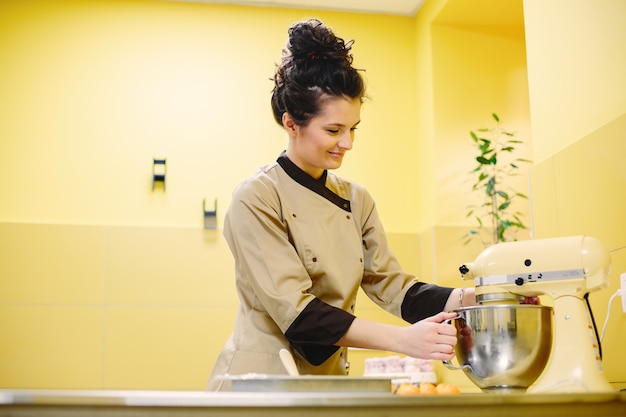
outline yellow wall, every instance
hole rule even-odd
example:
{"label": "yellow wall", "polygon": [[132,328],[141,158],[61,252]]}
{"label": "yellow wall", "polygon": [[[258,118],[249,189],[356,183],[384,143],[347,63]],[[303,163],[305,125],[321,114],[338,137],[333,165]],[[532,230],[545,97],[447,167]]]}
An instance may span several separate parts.
{"label": "yellow wall", "polygon": [[[530,135],[530,117],[523,13],[521,1],[498,2],[483,0],[471,3],[458,0],[434,0],[426,3],[416,18],[418,97],[417,106],[419,151],[418,178],[423,197],[420,201],[420,215],[419,231],[422,243],[421,270],[423,276],[443,285],[460,286],[458,267],[461,263],[474,259],[484,247],[479,241],[467,246],[460,244],[465,233],[476,226],[473,218],[466,218],[468,204],[478,204],[479,196],[470,192],[472,183],[469,173],[475,166],[475,153],[469,132],[478,128],[491,126],[491,113],[496,112],[507,129],[514,132],[525,143],[518,145],[516,157],[532,159],[532,143]],[[518,190],[527,194],[529,166],[522,168],[520,175],[510,184]],[[525,200],[519,200],[517,208],[530,225],[530,204]],[[475,8],[488,12],[477,14],[471,11]],[[520,234],[517,238],[529,238],[527,234]]]}
{"label": "yellow wall", "polygon": [[[626,4],[622,1],[602,0],[591,3],[583,0],[547,2],[526,0],[524,4],[527,36],[529,84],[533,137],[533,150],[538,163],[532,168],[532,181],[535,234],[537,238],[585,234],[599,238],[610,251],[613,265],[609,288],[592,294],[590,299],[596,322],[601,329],[606,319],[609,299],[619,287],[620,273],[626,272],[626,220],[626,166],[623,161],[626,149],[626,60],[622,46],[626,40]],[[611,306],[603,347],[603,366],[609,381],[622,388],[626,386],[626,365],[621,358],[626,340],[626,318],[618,296]],[[558,32],[565,36],[553,36]]]}
{"label": "yellow wall", "polygon": [[[409,140],[415,99],[414,18],[153,1],[59,1],[0,2],[0,189],[3,197],[0,206],[0,323],[0,387],[33,388],[90,388],[203,389],[215,358],[232,327],[237,301],[233,285],[233,261],[221,235],[221,220],[234,186],[261,165],[274,160],[286,144],[286,136],[273,122],[269,101],[273,71],[291,23],[310,16],[319,16],[342,36],[355,39],[355,65],[365,69],[371,100],[365,105],[355,147],[339,173],[367,185],[377,198],[392,241],[397,234],[401,252],[417,253],[415,234],[409,235],[414,211],[401,208],[415,206],[419,189],[402,190],[404,176],[412,175],[416,143]],[[150,189],[152,157],[167,157],[167,191]],[[202,201],[218,198],[218,230],[202,230]],[[383,167],[394,167],[396,182],[381,174]],[[362,303],[363,315],[383,314]]]}
{"label": "yellow wall", "polygon": [[[420,198],[419,233],[437,226],[461,228],[453,233],[462,235],[472,224],[465,216],[467,206],[476,202],[476,196],[463,190],[471,189],[468,173],[474,168],[475,153],[469,134],[470,130],[490,126],[492,112],[498,113],[505,127],[516,133],[518,138],[526,142],[518,147],[518,156],[532,159],[523,12],[521,0],[498,2],[487,0],[476,0],[469,2],[458,0],[432,0],[425,3],[416,18],[418,96],[417,121],[417,137],[420,142],[418,171],[419,185],[422,194],[432,198]],[[512,185],[524,192],[527,188],[524,169],[521,176]],[[521,204],[518,209],[528,216],[529,204]]]}
{"label": "yellow wall", "polygon": [[[531,171],[535,232],[537,237],[581,233],[597,236],[611,248],[614,262],[611,289],[592,295],[596,321],[603,324],[608,297],[615,290],[619,272],[625,271],[623,228],[625,167],[617,162],[624,153],[623,79],[602,72],[610,63],[606,51],[624,44],[624,29],[586,30],[593,42],[583,41],[578,32],[557,41],[570,54],[555,59],[546,43],[561,15],[538,0],[523,2],[526,32],[506,16],[520,16],[522,1],[473,0],[481,14],[469,13],[463,0],[428,0],[416,18],[143,0],[123,1],[0,2],[0,261],[0,388],[203,389],[215,356],[232,328],[237,301],[233,283],[233,261],[220,233],[222,218],[234,186],[259,166],[275,159],[287,140],[272,120],[269,105],[272,73],[291,22],[314,15],[321,18],[343,36],[355,39],[355,65],[364,68],[371,99],[364,107],[356,144],[338,173],[366,185],[375,197],[392,245],[405,268],[430,282],[461,287],[457,266],[476,257],[482,245],[463,246],[461,236],[467,229],[464,174],[472,167],[467,132],[488,122],[491,111],[498,111],[506,126],[530,139],[522,150],[536,162]],[[576,136],[561,128],[558,139],[550,133],[552,109],[544,106],[557,93],[546,86],[552,78],[571,90],[591,68],[607,99],[593,118],[584,118],[584,99],[558,109],[558,117],[578,127]],[[605,342],[605,360],[612,383],[626,380],[626,371],[619,363],[619,347],[624,345],[623,316],[614,302]],[[168,158],[167,191],[151,189],[151,158]],[[218,198],[218,230],[202,229],[202,200]],[[356,314],[391,323],[400,322],[361,297]],[[575,0],[561,29],[568,34],[587,13],[585,0]],[[603,0],[595,19],[610,22],[623,11],[622,3]],[[466,392],[476,390],[463,374],[440,370],[441,377],[461,385]],[[597,68],[570,64],[588,55],[606,60]],[[503,25],[485,22],[488,9]],[[572,93],[595,99],[585,86]],[[552,68],[543,72],[547,59]],[[602,43],[602,51],[590,50]]]}
{"label": "yellow wall", "polygon": [[534,155],[536,162],[541,162],[621,116],[626,112],[626,54],[624,54],[623,41],[626,37],[626,3],[621,0],[602,0],[590,2],[583,0],[558,0],[547,2],[539,0],[524,0],[524,9],[526,20],[526,36],[528,44],[528,72],[532,105],[531,110]]}
{"label": "yellow wall", "polygon": [[[200,225],[202,200],[218,198],[220,207],[225,209],[233,187],[258,166],[274,159],[286,144],[286,135],[274,124],[269,105],[270,79],[286,38],[286,29],[292,22],[316,14],[341,34],[357,39],[354,49],[356,66],[365,68],[372,100],[364,107],[364,124],[358,135],[355,152],[347,158],[342,174],[367,183],[381,200],[382,213],[393,211],[392,200],[400,187],[383,180],[374,168],[393,163],[401,177],[412,165],[415,143],[404,140],[412,132],[404,120],[411,119],[415,101],[414,58],[411,36],[413,24],[412,18],[180,3],[159,1],[56,1],[2,2],[0,45],[2,102],[0,188],[12,197],[0,207],[0,220],[41,222],[190,226]],[[167,194],[150,192],[150,175],[153,156],[168,158]],[[388,229],[403,230],[409,215],[389,216]],[[417,189],[405,194],[410,202],[416,199]],[[389,77],[389,65],[393,65],[394,77]]]}

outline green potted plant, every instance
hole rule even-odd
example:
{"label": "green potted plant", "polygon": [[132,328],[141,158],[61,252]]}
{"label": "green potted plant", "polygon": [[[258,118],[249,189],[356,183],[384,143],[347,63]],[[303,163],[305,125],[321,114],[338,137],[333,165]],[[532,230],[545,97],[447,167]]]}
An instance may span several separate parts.
{"label": "green potted plant", "polygon": [[[480,195],[478,204],[469,205],[466,217],[473,217],[477,223],[477,227],[469,231],[466,236],[465,245],[479,236],[486,245],[517,239],[515,234],[520,230],[529,228],[524,224],[521,211],[513,211],[512,203],[517,199],[528,199],[526,194],[516,191],[510,184],[510,179],[520,174],[520,164],[532,162],[527,159],[515,157],[516,147],[523,142],[515,138],[516,134],[505,129],[501,126],[499,117],[496,113],[492,113],[492,117],[495,122],[495,126],[488,128],[481,128],[470,132],[473,143],[478,152],[475,158],[477,165],[470,173],[473,179],[472,190]],[[490,237],[485,241],[485,233]]]}

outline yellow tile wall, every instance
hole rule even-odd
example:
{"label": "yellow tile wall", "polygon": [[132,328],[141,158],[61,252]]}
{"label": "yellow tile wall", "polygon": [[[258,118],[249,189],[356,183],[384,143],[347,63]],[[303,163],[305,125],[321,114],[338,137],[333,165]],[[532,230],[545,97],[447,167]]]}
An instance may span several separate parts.
{"label": "yellow tile wall", "polygon": [[0,338],[0,388],[26,388],[95,389],[102,388],[103,364],[103,322],[104,312],[102,306],[64,305],[0,304],[0,323],[2,323],[2,334]]}
{"label": "yellow tile wall", "polygon": [[188,228],[138,227],[12,223],[0,223],[0,285],[0,323],[4,324],[0,338],[0,387],[22,388],[114,389],[204,389],[214,360],[232,328],[237,300],[233,282],[232,260],[219,231]]}
{"label": "yellow tile wall", "polygon": [[231,312],[232,308],[227,312],[216,308],[200,307],[193,308],[159,307],[116,306],[107,309],[106,315],[105,342],[103,366],[105,370],[103,389],[135,389],[200,390],[205,387],[216,355],[225,340],[234,321],[234,316]]}
{"label": "yellow tile wall", "polygon": [[32,303],[95,304],[102,304],[104,300],[104,292],[105,234],[102,228],[90,226],[65,226],[38,224],[0,223],[0,276],[2,280],[2,289],[0,293],[0,303],[13,303],[28,302]]}
{"label": "yellow tile wall", "polygon": [[622,312],[620,298],[616,298],[609,311],[609,300],[619,287],[620,274],[626,272],[626,191],[626,164],[622,161],[626,151],[626,113],[534,167],[532,171],[532,195],[536,238],[576,235],[583,234],[593,236],[601,240],[610,252],[612,263],[609,288],[591,293],[590,300],[596,322],[600,332],[609,313],[609,319],[603,344],[603,368],[608,380],[618,387],[626,387],[626,365],[623,360],[623,348],[626,344],[626,313]]}
{"label": "yellow tile wall", "polygon": [[230,282],[234,266],[232,259],[219,230],[205,230],[197,228],[119,227],[107,227],[107,253],[109,261],[107,268],[107,302],[116,305],[209,306],[215,307],[235,304],[237,300],[235,293],[223,285]]}

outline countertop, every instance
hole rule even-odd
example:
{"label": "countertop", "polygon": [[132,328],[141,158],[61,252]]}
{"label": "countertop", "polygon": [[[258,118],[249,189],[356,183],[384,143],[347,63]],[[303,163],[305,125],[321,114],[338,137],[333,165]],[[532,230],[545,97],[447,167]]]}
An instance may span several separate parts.
{"label": "countertop", "polygon": [[294,415],[301,417],[321,416],[325,417],[355,415],[368,417],[379,416],[397,416],[460,417],[464,416],[551,417],[626,417],[626,392],[577,394],[480,394],[397,396],[390,393],[371,393],[279,392],[265,393],[181,391],[146,391],[0,390],[0,416],[20,417],[25,416],[109,416],[113,417],[154,416],[245,416],[249,417],[262,416],[272,417]]}

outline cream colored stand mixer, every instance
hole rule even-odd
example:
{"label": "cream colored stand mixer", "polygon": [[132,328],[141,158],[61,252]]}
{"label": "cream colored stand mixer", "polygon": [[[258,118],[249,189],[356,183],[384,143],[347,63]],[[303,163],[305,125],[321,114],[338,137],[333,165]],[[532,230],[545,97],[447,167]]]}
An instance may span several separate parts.
{"label": "cream colored stand mixer", "polygon": [[568,237],[499,243],[486,249],[472,262],[460,267],[464,279],[474,279],[477,302],[483,305],[518,303],[527,297],[546,296],[553,300],[553,321],[554,337],[549,360],[542,374],[527,391],[532,393],[557,392],[603,392],[614,391],[604,375],[601,363],[599,342],[585,300],[586,294],[607,287],[611,263],[609,253],[599,240],[588,236]]}

